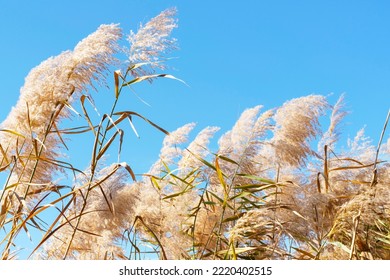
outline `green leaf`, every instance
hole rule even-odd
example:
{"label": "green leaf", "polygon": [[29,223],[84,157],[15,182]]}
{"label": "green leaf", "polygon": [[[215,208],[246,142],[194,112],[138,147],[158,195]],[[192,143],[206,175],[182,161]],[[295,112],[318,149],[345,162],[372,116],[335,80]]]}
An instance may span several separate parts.
{"label": "green leaf", "polygon": [[0,132],[3,132],[10,133],[17,136],[24,138],[25,138],[25,136],[13,130],[7,129],[0,129]]}
{"label": "green leaf", "polygon": [[185,191],[181,191],[183,192],[179,192],[169,195],[163,197],[164,200],[176,197],[184,194],[185,193],[187,192]]}
{"label": "green leaf", "polygon": [[257,181],[269,184],[276,184],[276,182],[272,180],[267,179],[253,175],[247,174],[237,174],[238,176],[246,178]]}

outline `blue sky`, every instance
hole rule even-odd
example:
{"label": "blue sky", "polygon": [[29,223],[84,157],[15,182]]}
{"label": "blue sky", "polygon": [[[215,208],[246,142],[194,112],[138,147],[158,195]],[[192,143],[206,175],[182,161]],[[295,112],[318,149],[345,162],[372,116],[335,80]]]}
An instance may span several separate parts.
{"label": "blue sky", "polygon": [[[197,122],[197,131],[209,125],[222,127],[220,135],[231,127],[243,109],[261,104],[267,109],[282,105],[286,100],[314,93],[328,95],[331,102],[335,102],[342,93],[346,94],[347,109],[352,113],[346,118],[345,135],[352,137],[363,125],[376,144],[380,135],[390,103],[390,34],[389,1],[332,1],[266,1],[256,0],[234,1],[179,0],[175,1],[138,0],[94,1],[0,1],[0,85],[0,121],[6,117],[11,107],[18,99],[19,91],[29,70],[47,58],[73,47],[102,23],[120,23],[126,33],[137,28],[140,22],[146,22],[164,9],[174,6],[178,9],[179,28],[173,33],[179,42],[180,49],[172,54],[170,74],[186,81],[189,86],[170,80],[162,80],[135,89],[140,96],[152,106],[147,106],[141,102],[129,90],[123,98],[120,109],[137,111],[170,131],[189,122]],[[137,139],[128,131],[129,138],[126,145],[130,146],[127,156],[138,172],[146,171],[157,156],[164,135],[136,121],[141,139]],[[113,91],[103,89],[93,96],[101,112],[110,109],[105,105],[112,103]],[[77,149],[85,139],[79,137],[71,146]],[[86,167],[88,158],[80,160],[81,168]]]}
{"label": "blue sky", "polygon": [[[16,101],[25,77],[30,69],[49,57],[67,49],[72,49],[77,42],[92,32],[102,23],[120,23],[125,32],[136,29],[140,21],[145,22],[162,10],[175,5],[178,9],[179,28],[173,34],[179,41],[180,50],[174,53],[170,73],[186,81],[190,87],[171,81],[159,81],[137,93],[141,95],[152,107],[145,106],[132,95],[128,108],[136,109],[170,130],[194,120],[200,128],[209,125],[216,125],[229,129],[243,109],[262,103],[267,108],[278,106],[288,99],[313,93],[327,95],[333,93],[331,100],[336,100],[340,94],[346,93],[346,101],[351,114],[346,120],[351,133],[367,124],[367,133],[377,139],[389,106],[388,98],[390,90],[390,20],[387,13],[390,5],[387,1],[182,1],[129,0],[107,1],[0,1],[0,61],[0,81],[2,86],[0,119],[4,119],[10,108]],[[110,93],[103,91],[94,97],[97,103]]]}
{"label": "blue sky", "polygon": [[[20,89],[29,70],[47,58],[72,47],[103,23],[120,23],[125,33],[137,29],[140,22],[145,22],[167,8],[174,6],[178,9],[179,28],[173,33],[179,42],[180,49],[172,54],[171,68],[168,72],[185,81],[189,87],[173,80],[160,80],[150,85],[134,88],[137,92],[150,106],[143,104],[129,90],[124,94],[120,109],[137,111],[171,131],[188,122],[196,122],[199,130],[208,125],[220,126],[222,133],[231,127],[241,112],[246,108],[262,104],[268,109],[278,106],[289,99],[314,93],[326,95],[333,94],[329,99],[333,103],[342,93],[346,94],[347,109],[352,113],[346,118],[344,135],[352,137],[359,128],[366,126],[367,133],[377,142],[390,104],[388,96],[390,92],[390,20],[388,16],[390,5],[388,1],[261,1],[257,0],[237,1],[164,1],[146,0],[88,1],[0,1],[0,81],[1,85],[0,120],[4,119],[12,105],[16,103]],[[138,128],[142,139],[129,138],[139,171],[144,171],[156,158],[163,136],[147,126],[142,126]],[[101,89],[93,96],[101,112],[108,110],[107,104],[112,104],[112,91]]]}
{"label": "blue sky", "polygon": [[[186,81],[189,87],[173,81],[159,81],[137,92],[152,106],[145,106],[129,91],[126,108],[136,110],[170,130],[189,122],[197,122],[199,130],[208,125],[222,126],[222,132],[231,127],[244,108],[262,104],[267,108],[278,106],[288,99],[313,93],[326,95],[334,93],[330,100],[334,102],[341,93],[346,93],[347,108],[352,113],[347,119],[346,133],[351,136],[362,126],[367,125],[367,133],[377,141],[389,106],[388,98],[390,90],[390,20],[387,13],[390,5],[388,1],[203,1],[166,1],[144,0],[90,1],[6,1],[0,0],[0,62],[0,81],[2,85],[0,119],[4,119],[10,108],[16,101],[25,77],[30,69],[49,57],[68,49],[72,49],[77,42],[92,32],[102,23],[120,23],[125,32],[136,29],[140,21],[145,22],[166,8],[176,6],[178,10],[179,27],[173,35],[179,40],[180,50],[174,53],[170,73]],[[102,90],[94,99],[98,103],[106,104],[110,92]],[[141,141],[149,141],[141,134]],[[156,145],[155,152],[160,148]]]}

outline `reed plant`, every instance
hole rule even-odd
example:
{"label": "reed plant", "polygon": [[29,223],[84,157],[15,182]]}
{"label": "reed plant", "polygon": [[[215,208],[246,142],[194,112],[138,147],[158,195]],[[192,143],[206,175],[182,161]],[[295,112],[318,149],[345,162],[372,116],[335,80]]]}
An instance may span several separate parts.
{"label": "reed plant", "polygon": [[[66,51],[41,63],[28,74],[16,105],[0,126],[0,172],[6,175],[0,198],[0,251],[2,260],[18,258],[21,238],[29,236],[31,231],[39,231],[40,237],[29,256],[34,259],[265,259],[390,259],[390,165],[387,161],[390,153],[390,139],[385,139],[389,112],[379,141],[376,147],[361,129],[347,144],[347,148],[340,149],[341,124],[346,114],[343,95],[334,106],[322,95],[310,95],[289,100],[279,107],[264,111],[260,105],[244,111],[231,129],[220,137],[215,150],[209,148],[210,141],[221,128],[211,126],[203,129],[190,141],[190,134],[196,126],[192,122],[170,132],[133,110],[117,110],[123,91],[137,84],[164,78],[180,80],[164,72],[167,54],[178,47],[171,37],[172,30],[177,27],[174,9],[167,9],[127,37],[130,46],[126,48],[118,44],[124,34],[118,25],[103,25],[77,45],[73,51]],[[165,134],[158,160],[142,176],[136,176],[128,158],[120,152],[125,141],[125,127],[139,135],[133,121],[137,117]],[[92,135],[92,142],[85,146],[91,153],[88,169],[84,170],[66,159],[69,137],[82,134]],[[93,94],[103,85],[109,85],[112,79],[112,108],[97,119],[94,115]],[[83,124],[64,128],[64,121],[76,114],[81,117]],[[104,160],[113,147],[118,148],[118,160],[109,164]],[[61,174],[71,174],[72,182],[61,180]],[[119,61],[117,54],[127,55],[127,61]]]}

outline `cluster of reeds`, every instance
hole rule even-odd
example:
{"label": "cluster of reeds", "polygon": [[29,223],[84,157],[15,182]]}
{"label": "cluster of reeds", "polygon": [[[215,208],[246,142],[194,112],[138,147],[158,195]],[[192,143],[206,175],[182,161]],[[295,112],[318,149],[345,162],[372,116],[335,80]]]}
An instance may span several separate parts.
{"label": "cluster of reeds", "polygon": [[[114,54],[124,51],[118,44],[123,32],[118,25],[103,25],[77,45],[73,51],[68,51],[47,60],[31,71],[27,77],[18,102],[0,128],[0,172],[7,174],[0,198],[0,250],[2,259],[17,258],[20,238],[33,230],[42,233],[30,258],[47,259],[140,259],[149,258],[172,259],[390,259],[390,164],[386,161],[390,153],[390,140],[384,141],[388,116],[378,145],[374,146],[361,129],[343,150],[339,145],[340,125],[345,115],[342,96],[334,106],[324,96],[311,95],[290,100],[278,108],[265,111],[259,106],[245,110],[232,128],[219,138],[217,150],[211,152],[208,146],[219,127],[206,127],[188,144],[189,135],[196,125],[191,122],[170,133],[135,111],[117,111],[123,89],[138,83],[159,78],[176,78],[155,72],[166,68],[162,60],[166,52],[176,48],[175,40],[170,38],[171,31],[177,26],[174,8],[163,12],[128,37],[131,46],[125,50],[129,59],[123,69],[114,71],[113,104],[111,110],[97,121],[91,116],[86,102],[93,104],[89,89],[105,82],[109,67],[119,64]],[[139,118],[166,134],[158,160],[138,179],[129,163],[119,159],[132,160],[121,154],[122,143],[126,141],[123,128],[125,120],[137,135],[132,119]],[[93,134],[89,168],[82,170],[64,159],[69,134]],[[73,114],[81,115],[85,125],[63,129],[61,121]],[[118,146],[118,162],[106,165],[105,156],[112,146]],[[74,181],[68,185],[58,179],[60,174],[72,174]],[[328,129],[323,130],[325,115],[330,115]],[[80,113],[73,105],[80,104]]]}

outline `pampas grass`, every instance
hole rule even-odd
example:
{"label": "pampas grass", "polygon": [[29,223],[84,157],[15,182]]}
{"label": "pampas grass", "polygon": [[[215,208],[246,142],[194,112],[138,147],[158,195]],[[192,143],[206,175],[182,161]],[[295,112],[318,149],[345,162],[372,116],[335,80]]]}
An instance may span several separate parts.
{"label": "pampas grass", "polygon": [[[73,49],[45,61],[30,72],[20,93],[20,98],[0,127],[0,172],[7,175],[0,197],[0,226],[2,230],[0,249],[2,259],[18,258],[18,240],[34,230],[41,234],[29,256],[33,259],[289,259],[390,259],[390,192],[389,139],[384,139],[389,116],[386,120],[380,141],[376,147],[361,129],[347,144],[348,149],[340,150],[341,126],[346,113],[343,96],[333,105],[322,95],[309,95],[287,101],[279,107],[264,109],[262,105],[244,110],[233,127],[214,140],[220,128],[211,126],[201,129],[197,135],[190,135],[197,128],[193,122],[170,132],[133,110],[117,111],[123,90],[135,84],[160,78],[176,78],[170,75],[156,72],[165,69],[166,55],[177,47],[176,40],[169,35],[176,26],[175,9],[168,9],[128,36],[129,48],[117,45],[123,33],[118,24],[102,25]],[[124,126],[139,135],[132,118],[139,118],[166,135],[158,159],[143,176],[135,176],[129,159],[120,153],[126,140]],[[92,143],[82,143],[91,153],[88,169],[84,170],[66,159],[68,137],[74,134],[91,134]],[[112,107],[96,121],[85,102],[92,100],[93,91],[106,84],[113,86]],[[70,128],[63,127],[63,119],[70,119],[77,110],[75,104],[80,107],[83,124]],[[118,147],[118,161],[108,164],[106,158],[113,147]],[[116,53],[126,51],[127,61],[118,61]],[[327,115],[330,121],[329,127],[322,126]],[[62,179],[64,174],[73,177],[73,182]],[[110,73],[109,68],[119,65],[121,69]],[[208,147],[213,140],[218,147],[212,150]]]}

